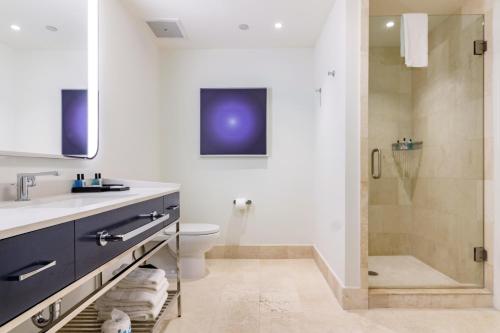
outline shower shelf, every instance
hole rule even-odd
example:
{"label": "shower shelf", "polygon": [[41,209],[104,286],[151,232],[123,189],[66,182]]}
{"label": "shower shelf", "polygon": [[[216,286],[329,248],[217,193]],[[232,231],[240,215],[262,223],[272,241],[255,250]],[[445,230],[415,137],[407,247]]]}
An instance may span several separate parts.
{"label": "shower shelf", "polygon": [[392,144],[392,150],[395,151],[402,151],[417,150],[422,149],[423,143],[422,141],[417,141],[419,142],[401,142]]}

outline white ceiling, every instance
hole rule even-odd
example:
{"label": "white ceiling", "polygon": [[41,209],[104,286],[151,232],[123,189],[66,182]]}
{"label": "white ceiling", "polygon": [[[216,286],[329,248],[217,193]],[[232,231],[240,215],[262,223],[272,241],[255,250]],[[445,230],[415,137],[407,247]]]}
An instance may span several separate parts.
{"label": "white ceiling", "polygon": [[[144,21],[159,19],[180,19],[186,35],[186,39],[159,39],[160,46],[167,48],[275,48],[298,47],[312,47],[316,41],[333,4],[334,0],[123,0],[130,9]],[[251,28],[247,31],[242,31],[237,28],[241,24],[248,24]],[[283,22],[283,29],[278,31],[274,27],[274,22]]]}
{"label": "white ceiling", "polygon": [[[87,0],[0,0],[0,43],[3,43],[15,49],[86,49],[87,41]],[[47,24],[59,28],[58,32],[51,32],[46,29]],[[22,30],[15,32],[9,28],[13,24],[20,26]]]}

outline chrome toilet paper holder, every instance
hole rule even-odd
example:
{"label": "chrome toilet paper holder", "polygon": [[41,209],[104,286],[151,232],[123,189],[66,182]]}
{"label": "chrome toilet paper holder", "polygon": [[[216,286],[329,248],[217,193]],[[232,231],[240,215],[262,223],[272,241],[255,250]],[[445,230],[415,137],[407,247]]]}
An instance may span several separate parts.
{"label": "chrome toilet paper holder", "polygon": [[[252,200],[248,200],[245,202],[247,206],[251,205],[252,204]],[[237,204],[236,203],[236,199],[234,200],[233,201],[233,205]]]}

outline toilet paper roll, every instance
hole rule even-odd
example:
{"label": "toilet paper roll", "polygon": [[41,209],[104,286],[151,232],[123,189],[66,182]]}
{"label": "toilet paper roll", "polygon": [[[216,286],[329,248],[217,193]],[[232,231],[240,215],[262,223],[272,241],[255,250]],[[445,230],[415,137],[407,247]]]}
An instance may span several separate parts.
{"label": "toilet paper roll", "polygon": [[245,198],[236,198],[234,202],[235,208],[241,211],[244,210],[246,210],[247,206],[247,199]]}

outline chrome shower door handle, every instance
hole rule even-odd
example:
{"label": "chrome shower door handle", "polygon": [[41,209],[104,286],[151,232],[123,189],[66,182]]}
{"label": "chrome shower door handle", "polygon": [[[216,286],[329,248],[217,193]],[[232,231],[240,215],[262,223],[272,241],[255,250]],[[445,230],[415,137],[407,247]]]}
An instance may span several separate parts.
{"label": "chrome shower door handle", "polygon": [[[381,150],[378,148],[374,149],[373,149],[371,153],[371,174],[373,179],[377,179],[381,178],[382,164],[381,155]],[[378,161],[377,166],[377,170],[375,170],[375,155],[377,155],[377,159]]]}

